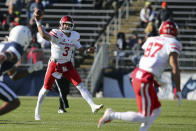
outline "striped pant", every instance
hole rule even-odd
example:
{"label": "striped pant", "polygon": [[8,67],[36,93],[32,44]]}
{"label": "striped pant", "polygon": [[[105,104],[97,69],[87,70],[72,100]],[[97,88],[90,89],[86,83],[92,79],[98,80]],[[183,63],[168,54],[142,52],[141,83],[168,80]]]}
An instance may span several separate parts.
{"label": "striped pant", "polygon": [[134,90],[136,96],[136,100],[138,108],[140,113],[147,117],[151,116],[153,110],[159,108],[161,105],[159,100],[158,99],[157,93],[156,93],[154,85],[155,81],[153,79],[153,75],[150,73],[138,68],[136,68],[131,75],[132,81],[132,86]]}
{"label": "striped pant", "polygon": [[0,99],[3,99],[1,100],[12,102],[13,100],[19,98],[17,96],[5,83],[1,82],[0,83]]}

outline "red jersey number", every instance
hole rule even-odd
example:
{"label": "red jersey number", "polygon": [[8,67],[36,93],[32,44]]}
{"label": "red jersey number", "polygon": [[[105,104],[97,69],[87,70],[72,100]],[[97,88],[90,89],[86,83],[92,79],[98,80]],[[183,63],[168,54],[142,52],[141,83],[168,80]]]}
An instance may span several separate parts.
{"label": "red jersey number", "polygon": [[65,53],[63,53],[63,56],[67,56],[70,49],[69,47],[65,47],[64,50],[65,48]]}
{"label": "red jersey number", "polygon": [[157,52],[162,49],[163,45],[159,43],[155,42],[156,43],[151,42],[151,44],[150,42],[146,50],[145,51],[144,56],[147,57],[153,57],[157,54],[155,53],[159,53]]}

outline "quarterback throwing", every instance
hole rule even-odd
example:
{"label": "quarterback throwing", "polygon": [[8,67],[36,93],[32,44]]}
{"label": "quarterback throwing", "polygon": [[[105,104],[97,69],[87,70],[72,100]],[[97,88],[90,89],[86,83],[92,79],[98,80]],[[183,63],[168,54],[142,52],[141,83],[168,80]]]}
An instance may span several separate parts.
{"label": "quarterback throwing", "polygon": [[70,81],[80,92],[82,96],[87,102],[90,106],[92,110],[93,113],[97,112],[99,109],[103,108],[103,105],[96,105],[87,89],[85,88],[83,83],[79,75],[76,70],[73,66],[71,62],[71,58],[72,54],[75,49],[79,49],[81,51],[79,52],[88,53],[93,52],[95,48],[93,47],[86,49],[80,45],[80,35],[78,32],[74,31],[73,30],[74,25],[73,20],[70,16],[66,16],[62,17],[60,21],[60,25],[59,29],[52,29],[49,33],[44,30],[41,25],[40,20],[42,19],[43,15],[44,14],[39,11],[41,10],[35,10],[34,14],[34,18],[36,22],[38,30],[41,36],[45,39],[51,42],[51,57],[49,61],[47,70],[45,75],[44,84],[40,91],[38,96],[37,105],[35,109],[35,120],[41,120],[40,113],[40,108],[43,100],[45,96],[52,87],[54,83],[55,79],[59,79],[62,77],[64,77]]}

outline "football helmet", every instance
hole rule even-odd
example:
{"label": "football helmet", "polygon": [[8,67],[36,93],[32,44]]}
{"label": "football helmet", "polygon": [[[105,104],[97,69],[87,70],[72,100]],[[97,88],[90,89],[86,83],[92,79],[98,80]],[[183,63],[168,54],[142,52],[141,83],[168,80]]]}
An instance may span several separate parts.
{"label": "football helmet", "polygon": [[178,28],[177,24],[171,21],[166,21],[162,23],[159,29],[159,33],[160,35],[163,34],[171,35],[176,37],[178,34]]}
{"label": "football helmet", "polygon": [[[64,33],[68,33],[72,31],[74,26],[73,19],[69,16],[63,16],[60,21],[60,28]],[[68,24],[70,25],[65,28],[63,24]]]}
{"label": "football helmet", "polygon": [[19,25],[17,26],[16,26],[13,28],[11,30],[9,34],[8,41],[11,42],[16,42],[22,46],[23,46],[25,50],[29,45],[32,39],[32,35],[30,30],[27,26]]}

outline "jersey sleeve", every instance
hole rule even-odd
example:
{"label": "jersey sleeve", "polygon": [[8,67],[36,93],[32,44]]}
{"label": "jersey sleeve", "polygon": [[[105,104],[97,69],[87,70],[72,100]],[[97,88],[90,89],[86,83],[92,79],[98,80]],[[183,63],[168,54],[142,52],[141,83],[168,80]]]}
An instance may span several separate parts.
{"label": "jersey sleeve", "polygon": [[58,34],[56,29],[52,29],[49,33],[51,36],[51,42],[56,43],[58,42],[59,38]]}
{"label": "jersey sleeve", "polygon": [[180,54],[182,50],[182,46],[181,43],[176,42],[174,43],[170,43],[168,47],[170,48],[168,48],[169,52],[169,53],[174,52],[178,53],[179,54]]}
{"label": "jersey sleeve", "polygon": [[77,49],[81,48],[82,47],[80,43],[80,34],[77,32],[75,32],[75,45]]}
{"label": "jersey sleeve", "polygon": [[24,52],[22,47],[19,45],[15,43],[13,45],[8,47],[6,51],[11,52],[12,52],[16,55],[18,60],[20,60],[22,55],[23,55],[23,51]]}

